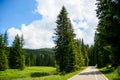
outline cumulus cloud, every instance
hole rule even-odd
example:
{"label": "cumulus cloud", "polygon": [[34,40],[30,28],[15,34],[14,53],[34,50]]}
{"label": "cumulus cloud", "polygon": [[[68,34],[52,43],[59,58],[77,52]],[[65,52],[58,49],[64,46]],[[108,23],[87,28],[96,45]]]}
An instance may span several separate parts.
{"label": "cumulus cloud", "polygon": [[24,47],[27,48],[32,48],[36,49],[38,48],[53,47],[55,46],[51,38],[55,35],[52,33],[56,32],[54,30],[56,26],[56,24],[55,22],[60,11],[63,5],[65,6],[69,14],[68,15],[69,19],[70,18],[73,25],[74,30],[76,34],[76,38],[83,38],[85,42],[85,43],[89,44],[93,44],[94,42],[94,35],[95,29],[97,25],[98,19],[97,21],[95,9],[96,9],[96,4],[95,6],[96,0],[37,0],[35,1],[39,4],[38,5],[35,11],[35,12],[40,14],[41,16],[42,14],[42,19],[40,20],[36,20],[32,22],[32,23],[28,25],[23,24],[22,23],[20,31],[19,29],[12,28],[8,30],[9,34],[9,37],[13,39],[16,33],[23,34],[24,36],[25,43]]}
{"label": "cumulus cloud", "polygon": [[14,40],[14,37],[18,34],[19,35],[23,34],[22,33],[20,30],[13,27],[9,29],[8,32],[10,40]]}
{"label": "cumulus cloud", "polygon": [[40,21],[42,20],[38,21],[35,21],[33,22],[29,25],[22,24],[21,26],[21,30],[20,30],[13,28],[9,29],[8,31],[8,35],[12,41],[14,39],[15,35],[19,34],[20,37],[22,33],[23,34],[24,40],[25,41],[24,48],[29,48],[33,49],[46,48],[54,47],[54,44],[52,40],[51,39],[53,35],[53,29],[47,28],[47,25],[51,26],[55,24],[51,24],[51,22],[44,24],[42,23],[46,21]]}
{"label": "cumulus cloud", "polygon": [[[95,6],[96,0],[48,0],[40,1],[42,0],[37,0],[38,4],[37,10],[36,10],[37,12],[45,17],[48,17],[52,19],[54,23],[54,20],[56,20],[56,16],[57,16],[60,10],[63,5],[66,7],[69,14],[68,15],[70,18],[72,22],[74,30],[76,31],[74,32],[78,35],[75,37],[79,38],[83,38],[86,44],[93,44],[94,42],[94,35],[95,29],[97,25],[98,19],[97,21],[96,15],[96,11],[95,13],[96,8],[96,4]],[[78,20],[78,22],[77,22],[74,20]],[[82,27],[82,31],[81,29]]]}

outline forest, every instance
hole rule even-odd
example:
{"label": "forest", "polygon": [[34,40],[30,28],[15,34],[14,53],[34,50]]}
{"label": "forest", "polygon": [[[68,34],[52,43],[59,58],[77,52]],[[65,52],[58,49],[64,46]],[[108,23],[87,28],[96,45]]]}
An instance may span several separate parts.
{"label": "forest", "polygon": [[[8,69],[8,68],[15,69],[19,69],[23,70],[25,67],[26,66],[51,66],[56,67],[55,56],[56,49],[54,48],[49,48],[33,49],[24,49],[22,48],[24,43],[23,36],[19,37],[17,34],[16,36],[11,47],[8,47],[8,41],[7,34],[5,31],[5,34],[1,34],[0,41],[1,39],[1,47],[0,52],[1,50],[0,56],[1,54],[0,60],[1,60],[0,64],[0,68],[2,71]],[[82,66],[81,67],[85,65],[86,66],[88,66],[89,62],[88,55],[89,50],[89,46],[85,44],[84,43],[83,39],[78,39],[74,42],[76,42],[76,48],[79,54],[77,54],[79,62],[76,63],[80,66],[78,67]]]}
{"label": "forest", "polygon": [[119,51],[120,43],[120,35],[119,37],[120,31],[120,1],[118,0],[110,1],[112,0],[109,0],[105,1],[107,0],[100,1],[102,0],[98,0],[97,7],[98,9],[96,10],[97,16],[99,20],[99,21],[95,35],[94,42],[95,40],[95,42],[93,46],[91,46],[91,51],[90,56],[92,56],[90,60],[90,64],[94,65],[96,64],[99,66],[97,67],[101,67],[110,66],[116,68],[120,65],[120,57],[119,59],[120,53],[119,55],[120,49]]}
{"label": "forest", "polygon": [[31,49],[24,49],[24,50],[26,53],[26,66],[55,66],[55,53],[54,49],[48,48],[44,48],[40,49],[33,49],[35,50]]}

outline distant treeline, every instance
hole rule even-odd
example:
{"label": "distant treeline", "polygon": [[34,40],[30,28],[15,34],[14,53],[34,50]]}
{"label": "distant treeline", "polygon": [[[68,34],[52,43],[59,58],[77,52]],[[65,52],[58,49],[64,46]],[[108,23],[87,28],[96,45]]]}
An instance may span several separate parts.
{"label": "distant treeline", "polygon": [[24,50],[26,53],[26,66],[55,66],[55,57],[54,59],[55,54],[54,50],[49,48],[44,48],[42,49],[24,49]]}

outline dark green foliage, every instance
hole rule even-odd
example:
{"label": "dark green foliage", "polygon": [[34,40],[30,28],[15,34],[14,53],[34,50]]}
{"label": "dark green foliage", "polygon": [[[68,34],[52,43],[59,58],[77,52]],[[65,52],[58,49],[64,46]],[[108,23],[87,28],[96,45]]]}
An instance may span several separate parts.
{"label": "dark green foliage", "polygon": [[59,15],[58,15],[56,23],[57,23],[57,28],[54,30],[56,31],[55,36],[56,34],[55,39],[56,48],[55,46],[56,50],[55,55],[57,67],[60,72],[64,72],[67,73],[75,70],[76,66],[76,56],[77,52],[75,48],[75,39],[74,41],[75,34],[73,33],[73,29],[69,18],[67,16],[67,12],[65,8],[66,7],[62,7],[62,10],[61,10]]}
{"label": "dark green foliage", "polygon": [[26,57],[25,62],[26,66],[30,66],[30,58],[27,54]]}
{"label": "dark green foliage", "polygon": [[0,71],[3,71],[7,69],[8,67],[8,62],[7,57],[5,53],[4,45],[3,41],[3,37],[0,33]]}
{"label": "dark green foliage", "polygon": [[95,66],[97,63],[97,61],[99,57],[97,57],[98,52],[97,54],[96,50],[97,51],[94,46],[93,44],[89,49],[88,55],[89,59],[89,66]]}
{"label": "dark green foliage", "polygon": [[117,70],[118,72],[119,77],[120,75],[120,66],[118,66]]}
{"label": "dark green foliage", "polygon": [[83,40],[76,40],[74,39],[75,37],[74,31],[72,27],[72,25],[69,18],[67,16],[67,12],[64,6],[63,5],[61,12],[60,10],[60,14],[58,15],[56,23],[57,23],[57,28],[54,30],[56,31],[55,36],[56,34],[55,39],[55,43],[56,45],[55,50],[56,48],[55,55],[56,63],[58,71],[65,73],[71,72],[73,71],[81,68],[81,66],[85,66],[83,65],[87,66],[89,62],[88,55],[89,50],[89,46],[84,44]]}
{"label": "dark green foliage", "polygon": [[88,56],[88,52],[89,46],[84,44],[83,38],[81,41],[81,50],[84,60],[84,65],[87,66],[88,66],[89,61]]}
{"label": "dark green foliage", "polygon": [[80,67],[84,65],[84,60],[83,55],[81,51],[81,40],[78,40],[77,38],[76,43],[76,48],[77,52],[76,57],[76,63],[79,69],[80,68],[82,68]]}
{"label": "dark green foliage", "polygon": [[43,49],[32,49],[34,50],[30,49],[24,49],[26,52],[26,65],[29,66],[55,66],[55,57],[54,59],[55,54],[53,53],[55,53],[53,49],[45,48]]}
{"label": "dark green foliage", "polygon": [[94,46],[92,45],[89,50],[89,52],[88,56],[90,61],[89,62],[90,67],[91,66],[95,66],[96,64],[96,59],[97,61],[96,56],[96,54],[94,52]]}
{"label": "dark green foliage", "polygon": [[34,72],[36,73],[32,73],[31,76],[32,77],[40,77],[47,76],[51,75],[51,73],[45,72]]}
{"label": "dark green foliage", "polygon": [[15,39],[12,46],[11,51],[9,57],[10,57],[9,61],[10,59],[10,68],[16,69],[20,69],[23,70],[25,66],[25,53],[22,48],[23,44],[23,38],[18,36],[17,34],[15,37]]}
{"label": "dark green foliage", "polygon": [[[9,53],[10,51],[8,47],[8,36],[7,31],[6,31],[3,36],[3,44],[5,53],[7,57],[8,60]],[[9,63],[9,62],[8,61],[8,63]]]}
{"label": "dark green foliage", "polygon": [[7,47],[8,45],[8,40],[7,31],[4,33],[3,40],[4,47]]}
{"label": "dark green foliage", "polygon": [[99,19],[99,21],[97,31],[95,35],[95,48],[94,46],[95,50],[94,51],[97,57],[98,57],[97,61],[98,67],[102,67],[110,64],[114,67],[116,67],[120,65],[120,57],[119,59],[120,53],[119,55],[120,49],[119,50],[120,46],[120,35],[119,37],[120,31],[120,0],[97,0],[97,8],[99,8],[95,11],[97,11],[97,16]]}

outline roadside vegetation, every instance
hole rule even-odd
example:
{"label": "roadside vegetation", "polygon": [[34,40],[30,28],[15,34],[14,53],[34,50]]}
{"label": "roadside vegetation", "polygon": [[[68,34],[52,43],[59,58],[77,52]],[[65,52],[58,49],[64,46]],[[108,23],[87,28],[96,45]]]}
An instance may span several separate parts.
{"label": "roadside vegetation", "polygon": [[119,59],[120,55],[120,48],[119,50],[120,46],[120,35],[119,37],[120,31],[120,25],[119,27],[120,23],[120,0],[97,0],[97,4],[96,2],[97,7],[96,11],[97,15],[99,21],[98,22],[97,28],[95,34],[95,39],[94,37],[95,42],[93,46],[91,46],[90,51],[89,58],[90,60],[89,65],[96,65],[97,63],[97,67],[100,68],[101,72],[102,72],[107,76],[109,80],[120,80],[120,57]]}
{"label": "roadside vegetation", "polygon": [[120,65],[118,68],[114,70],[115,69],[104,67],[105,68],[100,68],[100,71],[105,74],[106,77],[110,80],[120,80]]}

